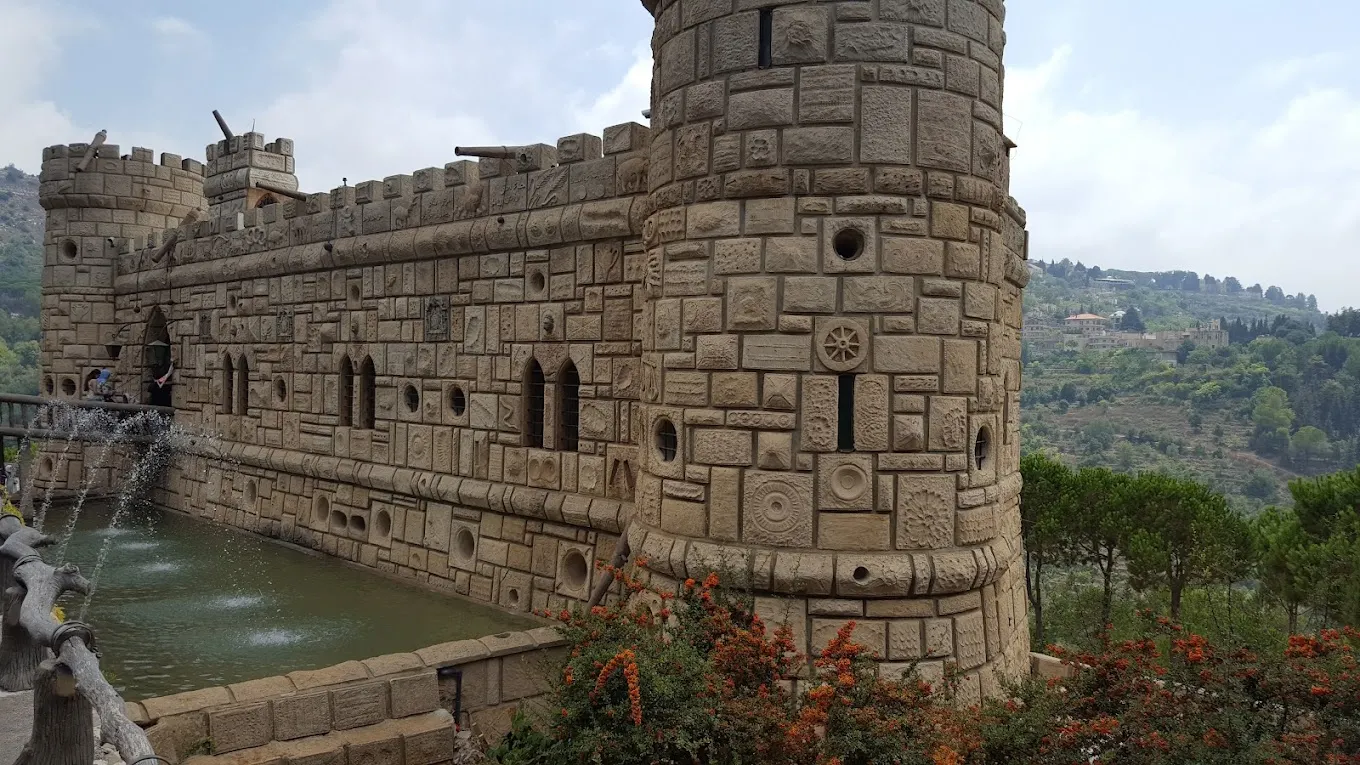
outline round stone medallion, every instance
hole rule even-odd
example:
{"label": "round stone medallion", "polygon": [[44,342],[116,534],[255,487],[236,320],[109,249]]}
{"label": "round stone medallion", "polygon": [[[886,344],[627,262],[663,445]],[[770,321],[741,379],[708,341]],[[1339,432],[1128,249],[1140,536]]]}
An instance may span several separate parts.
{"label": "round stone medallion", "polygon": [[869,486],[869,478],[861,466],[852,463],[848,463],[836,467],[832,472],[830,477],[832,494],[841,501],[850,502],[857,500],[864,495]]}

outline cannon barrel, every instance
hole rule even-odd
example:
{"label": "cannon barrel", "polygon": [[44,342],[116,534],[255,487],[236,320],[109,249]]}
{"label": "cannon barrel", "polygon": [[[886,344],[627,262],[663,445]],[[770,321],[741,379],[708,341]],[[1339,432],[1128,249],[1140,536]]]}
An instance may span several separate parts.
{"label": "cannon barrel", "polygon": [[256,180],[252,183],[258,189],[283,196],[300,201],[305,201],[308,197],[307,193],[288,189],[268,182]]}
{"label": "cannon barrel", "polygon": [[514,146],[476,146],[472,147],[455,147],[455,156],[470,156],[474,157],[511,160],[527,158],[527,152],[524,147]]}
{"label": "cannon barrel", "polygon": [[225,120],[218,110],[213,110],[212,114],[218,125],[226,140],[230,141],[234,136],[232,132],[229,128]]}

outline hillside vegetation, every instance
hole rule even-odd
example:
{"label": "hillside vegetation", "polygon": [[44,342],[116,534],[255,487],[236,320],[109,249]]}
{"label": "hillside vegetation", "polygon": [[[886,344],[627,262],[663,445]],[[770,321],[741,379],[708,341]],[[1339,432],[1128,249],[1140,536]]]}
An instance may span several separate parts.
{"label": "hillside vegetation", "polygon": [[[1315,299],[1302,293],[1290,296],[1276,286],[1242,288],[1236,279],[1172,272],[1153,274],[1089,269],[1055,263],[1035,274],[1026,296],[1026,322],[1048,322],[1078,312],[1124,313],[1113,329],[1153,331],[1188,328],[1218,319],[1231,340],[1225,347],[1199,348],[1189,341],[1175,349],[1176,365],[1159,361],[1155,353],[1133,348],[1094,350],[1026,348],[1021,440],[1026,452],[1050,451],[1073,465],[1110,467],[1127,473],[1154,470],[1203,481],[1249,512],[1286,497],[1282,485],[1290,478],[1348,468],[1360,462],[1360,315],[1348,309],[1330,317],[1317,312]],[[1112,276],[1134,282],[1116,290],[1095,280]]]}
{"label": "hillside vegetation", "polygon": [[39,318],[44,214],[37,201],[38,179],[11,166],[0,168],[0,392],[34,394],[38,393],[39,337]]}

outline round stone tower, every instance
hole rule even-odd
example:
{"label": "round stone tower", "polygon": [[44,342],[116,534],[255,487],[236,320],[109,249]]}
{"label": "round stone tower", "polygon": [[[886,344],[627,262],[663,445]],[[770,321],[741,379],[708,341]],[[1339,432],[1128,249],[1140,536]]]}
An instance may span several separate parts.
{"label": "round stone tower", "polygon": [[642,397],[636,433],[643,457],[630,542],[653,575],[663,580],[702,576],[711,569],[753,585],[761,611],[790,625],[809,651],[819,650],[846,620],[857,621],[855,636],[889,662],[920,661],[927,677],[954,661],[966,673],[965,692],[991,693],[999,678],[1028,672],[1028,634],[1019,527],[1018,419],[1021,295],[1027,276],[1023,213],[1008,195],[1009,142],[1002,133],[1002,0],[865,0],[832,2],[749,0],[643,0],[655,17],[649,216],[645,223]]}
{"label": "round stone tower", "polygon": [[[44,150],[39,199],[47,212],[42,305],[42,395],[70,399],[84,397],[87,378],[108,366],[119,370],[114,384],[134,402],[140,402],[141,369],[127,370],[123,349],[143,341],[144,326],[120,325],[115,318],[115,281],[121,252],[153,240],[178,225],[191,210],[205,211],[202,162],[162,153],[158,164],[150,149],[133,148],[128,155],[119,155],[119,146],[102,142],[102,132],[97,144],[54,145]],[[140,347],[131,355],[142,358]]]}

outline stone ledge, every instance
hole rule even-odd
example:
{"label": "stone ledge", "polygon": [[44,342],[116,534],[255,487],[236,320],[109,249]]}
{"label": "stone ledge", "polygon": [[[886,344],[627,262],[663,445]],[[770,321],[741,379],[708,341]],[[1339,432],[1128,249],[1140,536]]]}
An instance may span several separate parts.
{"label": "stone ledge", "polygon": [[928,551],[835,551],[716,544],[708,540],[688,538],[636,524],[629,530],[629,542],[635,558],[646,558],[646,569],[674,579],[701,578],[709,573],[750,572],[753,586],[767,593],[799,596],[832,595],[854,598],[926,598],[970,593],[995,582],[1013,565],[1018,565],[1021,548],[1019,539],[997,538],[981,545]]}
{"label": "stone ledge", "polygon": [[[619,500],[489,481],[408,468],[403,468],[288,449],[233,442],[222,446],[221,456],[248,466],[353,484],[361,487],[391,492],[468,507],[575,526],[613,534],[621,532],[624,518],[632,516],[634,504]],[[570,521],[561,512],[568,499],[589,504],[586,513],[575,513]],[[582,519],[586,524],[572,523]]]}
{"label": "stone ledge", "polygon": [[372,725],[285,742],[271,742],[264,745],[222,754],[193,756],[183,761],[183,765],[279,765],[283,763],[324,762],[328,765],[365,765],[376,762],[392,765],[427,765],[449,761],[455,754],[455,723],[449,711],[442,709],[399,720],[386,720]]}
{"label": "stone ledge", "polygon": [[[553,626],[433,645],[410,653],[393,654],[362,660],[350,661],[321,669],[296,671],[280,675],[128,703],[129,714],[139,725],[150,726],[164,719],[286,698],[296,698],[304,692],[382,684],[404,693],[411,692],[411,678],[435,677],[429,670],[472,663],[492,658],[534,652],[563,646],[567,643]],[[407,714],[417,713],[407,708]]]}

